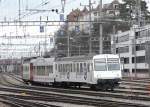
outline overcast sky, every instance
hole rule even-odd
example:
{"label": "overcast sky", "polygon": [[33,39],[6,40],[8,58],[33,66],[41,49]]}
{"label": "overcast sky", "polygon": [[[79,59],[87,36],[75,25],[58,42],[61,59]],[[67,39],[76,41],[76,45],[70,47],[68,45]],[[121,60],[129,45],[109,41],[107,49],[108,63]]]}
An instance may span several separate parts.
{"label": "overcast sky", "polygon": [[[21,0],[19,1],[21,1],[21,14],[24,15],[28,13],[30,11],[26,11],[27,7],[29,9],[50,9],[54,8],[54,9],[56,8],[60,10],[61,10],[61,0]],[[19,0],[7,0],[1,0],[0,7],[0,11],[1,15],[0,16],[0,20],[3,20],[5,16],[7,19],[8,20],[13,20],[13,19],[18,17],[18,7],[19,9],[18,2]],[[68,14],[72,9],[81,8],[80,3],[83,5],[88,5],[88,2],[89,0],[66,0],[65,13]],[[40,15],[42,15],[44,20],[44,16],[50,16],[48,17],[52,20],[59,18],[59,15],[51,12],[42,14],[41,13],[34,15],[31,15],[30,17],[32,16],[32,20],[33,18],[38,20]],[[113,1],[111,0],[103,0],[103,3],[107,3]],[[48,1],[49,3],[46,5],[41,5],[43,1],[46,2]],[[93,2],[95,1],[97,3],[100,1],[98,0],[91,0]],[[29,16],[28,14],[25,18],[28,18]]]}
{"label": "overcast sky", "polygon": [[[23,20],[27,18],[28,19],[40,20],[39,19],[40,15],[44,17],[42,17],[43,20],[47,18],[44,16],[49,16],[49,20],[54,20],[59,19],[59,15],[54,13],[50,12],[35,14],[33,15],[29,14],[29,11],[25,10],[28,8],[29,9],[51,9],[55,8],[59,9],[60,12],[61,8],[61,0],[21,0],[19,1],[21,1],[21,15],[25,15],[24,19],[21,20]],[[16,18],[18,18],[18,7],[19,9],[18,2],[19,0],[6,0],[0,0],[1,1],[0,4],[0,11],[1,15],[0,16],[0,20],[3,20],[5,16],[6,17],[8,21],[9,20],[11,19],[12,20]],[[65,13],[68,14],[72,9],[81,8],[83,7],[81,5],[80,7],[80,2],[83,5],[87,5],[89,0],[66,0]],[[108,3],[109,3],[113,0],[103,0],[103,4]],[[93,2],[95,1],[97,5],[99,1],[100,0],[90,0]],[[41,6],[42,2],[48,2],[48,4],[46,5],[42,5]],[[147,1],[149,4],[150,0],[144,0]],[[120,1],[122,0],[118,0]],[[28,16],[27,14],[28,13]]]}

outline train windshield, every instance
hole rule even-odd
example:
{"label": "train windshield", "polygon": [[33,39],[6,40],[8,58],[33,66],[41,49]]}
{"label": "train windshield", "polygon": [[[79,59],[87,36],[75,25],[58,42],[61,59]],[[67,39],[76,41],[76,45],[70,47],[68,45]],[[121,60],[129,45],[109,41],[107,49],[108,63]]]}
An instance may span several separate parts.
{"label": "train windshield", "polygon": [[119,59],[117,58],[109,58],[108,60],[107,58],[108,67],[108,71],[119,70],[120,70],[120,66]]}
{"label": "train windshield", "polygon": [[96,59],[94,62],[95,67],[95,71],[106,71],[107,69],[106,63],[106,59],[102,58],[104,59]]}

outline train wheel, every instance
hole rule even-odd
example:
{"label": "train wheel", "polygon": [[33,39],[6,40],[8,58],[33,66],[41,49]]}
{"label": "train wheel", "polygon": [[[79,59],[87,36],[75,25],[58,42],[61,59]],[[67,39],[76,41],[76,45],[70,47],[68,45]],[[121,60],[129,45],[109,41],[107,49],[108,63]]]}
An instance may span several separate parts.
{"label": "train wheel", "polygon": [[32,86],[32,83],[30,82],[26,83],[30,86]]}
{"label": "train wheel", "polygon": [[111,91],[114,91],[114,87],[111,87]]}
{"label": "train wheel", "polygon": [[97,87],[95,85],[91,85],[90,88],[92,90],[97,90]]}
{"label": "train wheel", "polygon": [[106,84],[106,85],[103,86],[103,90],[106,91],[108,91],[109,87],[110,86]]}
{"label": "train wheel", "polygon": [[55,81],[53,84],[52,82],[52,86],[55,87],[56,87]]}
{"label": "train wheel", "polygon": [[68,88],[69,87],[67,83],[63,82],[61,83],[61,87],[66,88]]}

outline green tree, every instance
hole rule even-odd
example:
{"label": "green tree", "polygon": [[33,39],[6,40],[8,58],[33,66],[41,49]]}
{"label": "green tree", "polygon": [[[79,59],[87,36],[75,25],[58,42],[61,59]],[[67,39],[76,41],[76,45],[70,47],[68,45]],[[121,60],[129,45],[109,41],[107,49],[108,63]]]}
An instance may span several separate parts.
{"label": "green tree", "polygon": [[[124,20],[132,20],[133,17],[132,16],[133,13],[136,13],[137,9],[136,2],[138,0],[123,0],[123,2],[124,3],[120,4],[120,18]],[[149,20],[150,18],[150,14],[148,10],[147,3],[145,1],[141,0],[141,9],[143,16],[143,18],[144,16],[146,20]]]}

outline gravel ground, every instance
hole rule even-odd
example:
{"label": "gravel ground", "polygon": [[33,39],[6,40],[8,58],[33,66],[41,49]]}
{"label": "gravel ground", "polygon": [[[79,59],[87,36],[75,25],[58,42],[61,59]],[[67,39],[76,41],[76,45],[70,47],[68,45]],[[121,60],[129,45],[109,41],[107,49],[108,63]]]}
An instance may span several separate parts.
{"label": "gravel ground", "polygon": [[10,106],[5,104],[0,102],[0,107],[12,107]]}

